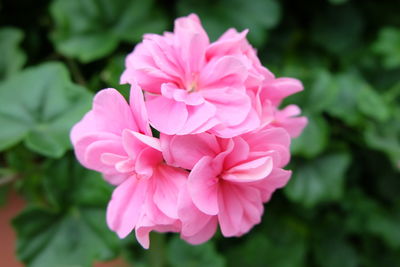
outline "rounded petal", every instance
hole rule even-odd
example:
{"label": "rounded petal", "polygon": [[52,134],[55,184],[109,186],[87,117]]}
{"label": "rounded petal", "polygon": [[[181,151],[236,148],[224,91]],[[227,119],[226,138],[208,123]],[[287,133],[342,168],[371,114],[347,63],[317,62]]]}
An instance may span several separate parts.
{"label": "rounded petal", "polygon": [[213,158],[207,157],[203,157],[194,167],[190,173],[188,181],[188,190],[192,200],[196,207],[203,212],[209,215],[214,215],[218,214],[218,177],[219,172],[210,167]]}
{"label": "rounded petal", "polygon": [[112,198],[108,205],[107,212],[107,223],[110,229],[116,232],[120,238],[126,237],[135,227],[143,208],[148,188],[148,181],[144,179],[139,180],[134,176],[131,177],[117,187],[112,194]]}
{"label": "rounded petal", "polygon": [[152,125],[158,130],[163,133],[172,135],[178,133],[182,129],[185,124],[188,117],[188,112],[185,103],[166,98],[162,96],[158,96],[146,102],[146,106],[148,110],[149,118]]}

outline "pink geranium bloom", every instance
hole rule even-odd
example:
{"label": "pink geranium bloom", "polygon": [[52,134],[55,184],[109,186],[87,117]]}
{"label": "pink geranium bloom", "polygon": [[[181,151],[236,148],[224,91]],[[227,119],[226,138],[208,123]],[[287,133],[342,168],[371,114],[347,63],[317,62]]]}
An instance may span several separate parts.
{"label": "pink geranium bloom", "polygon": [[286,131],[280,128],[272,128],[228,139],[220,138],[208,133],[194,135],[178,136],[161,135],[161,142],[165,160],[171,165],[191,170],[186,187],[180,192],[178,214],[182,222],[181,234],[184,239],[195,244],[203,242],[210,238],[214,233],[218,222],[223,236],[239,236],[247,232],[256,224],[260,222],[263,211],[263,203],[269,200],[273,192],[287,183],[291,173],[281,168],[288,163],[290,157],[289,150],[290,138]]}
{"label": "pink geranium bloom", "polygon": [[152,137],[148,121],[142,93],[137,84],[133,84],[130,97],[130,106],[125,100],[115,89],[106,89],[101,91],[95,96],[92,110],[88,112],[82,120],[74,126],[71,132],[71,138],[77,158],[83,166],[103,173],[106,180],[118,186],[114,191],[107,210],[107,222],[110,228],[116,232],[122,238],[126,236],[135,228],[138,241],[147,249],[149,245],[148,235],[151,230],[164,231],[180,231],[180,225],[177,212],[178,194],[187,177],[187,171],[166,165],[163,161],[159,139]]}
{"label": "pink geranium bloom", "polygon": [[[121,82],[126,83],[137,81],[146,93],[146,106],[148,110],[150,123],[159,131],[168,134],[190,134],[208,131],[223,137],[232,137],[253,130],[259,126],[260,120],[251,104],[251,100],[246,91],[247,86],[264,79],[261,72],[253,66],[252,59],[233,44],[216,42],[211,44],[197,16],[193,14],[186,17],[176,19],[173,33],[166,33],[162,36],[153,34],[146,34],[143,40],[126,59],[126,69],[121,78]],[[223,53],[234,50],[238,52],[227,55]],[[241,39],[245,39],[246,32],[241,34]],[[260,66],[260,70],[268,72]]]}

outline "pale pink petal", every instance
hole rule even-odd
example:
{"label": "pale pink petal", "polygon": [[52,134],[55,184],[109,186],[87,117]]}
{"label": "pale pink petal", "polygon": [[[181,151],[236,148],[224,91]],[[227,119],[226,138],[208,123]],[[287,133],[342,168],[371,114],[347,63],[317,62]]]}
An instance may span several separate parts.
{"label": "pale pink petal", "polygon": [[232,182],[240,183],[251,182],[263,179],[267,177],[271,172],[273,168],[273,162],[271,157],[263,157],[254,160],[245,162],[234,167],[229,169],[230,170],[225,171],[222,177],[225,180]]}

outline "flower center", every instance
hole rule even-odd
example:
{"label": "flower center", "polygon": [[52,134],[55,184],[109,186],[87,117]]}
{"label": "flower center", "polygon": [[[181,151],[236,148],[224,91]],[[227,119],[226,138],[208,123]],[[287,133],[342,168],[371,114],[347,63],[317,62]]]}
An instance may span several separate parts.
{"label": "flower center", "polygon": [[186,87],[186,89],[189,93],[194,92],[198,90],[198,81],[199,73],[195,72],[197,73],[192,73],[191,76],[190,82]]}

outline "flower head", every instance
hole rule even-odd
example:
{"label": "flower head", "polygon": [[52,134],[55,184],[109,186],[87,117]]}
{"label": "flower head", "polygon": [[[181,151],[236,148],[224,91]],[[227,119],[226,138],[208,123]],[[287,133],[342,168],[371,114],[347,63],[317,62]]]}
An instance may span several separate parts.
{"label": "flower head", "polygon": [[[227,31],[216,41],[211,43],[197,16],[193,14],[176,20],[174,32],[162,35],[148,34],[126,59],[126,69],[121,78],[122,82],[132,84],[129,105],[115,89],[104,89],[95,96],[92,109],[72,129],[71,138],[78,160],[87,168],[101,172],[107,181],[116,186],[107,209],[107,223],[122,239],[135,229],[137,239],[145,248],[149,248],[149,231],[180,232],[182,238],[193,244],[198,244],[212,238],[219,224],[222,234],[227,237],[239,236],[249,231],[253,226],[261,221],[265,203],[276,189],[283,187],[290,178],[291,172],[283,169],[290,159],[289,147],[291,138],[299,135],[307,123],[306,117],[298,117],[300,110],[296,105],[290,105],[280,111],[279,106],[284,98],[303,89],[302,84],[294,78],[277,78],[260,63],[255,50],[246,40],[247,31],[239,32],[233,29]],[[160,132],[160,139],[153,137],[150,124]]]}

